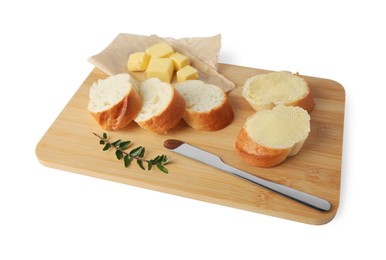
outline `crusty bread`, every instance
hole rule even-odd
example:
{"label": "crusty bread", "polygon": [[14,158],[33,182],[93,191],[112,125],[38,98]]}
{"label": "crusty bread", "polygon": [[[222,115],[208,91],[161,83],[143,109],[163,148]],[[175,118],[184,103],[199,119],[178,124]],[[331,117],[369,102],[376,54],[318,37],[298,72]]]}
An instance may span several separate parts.
{"label": "crusty bread", "polygon": [[306,82],[299,74],[295,74],[285,71],[278,72],[270,72],[272,73],[258,75],[247,79],[244,85],[242,94],[255,111],[271,109],[275,106],[280,105],[293,106],[297,106],[301,107],[309,112],[313,110],[314,106],[314,101],[309,87]]}
{"label": "crusty bread", "polygon": [[241,158],[246,162],[252,165],[262,167],[271,167],[279,164],[285,160],[288,156],[293,156],[298,153],[309,134],[310,130],[310,117],[306,110],[299,107],[287,106],[281,105],[275,107],[271,110],[265,110],[259,111],[249,117],[240,131],[237,137],[236,146],[236,150]]}
{"label": "crusty bread", "polygon": [[185,98],[187,105],[185,113],[183,117],[184,121],[193,128],[200,130],[211,131],[217,131],[227,126],[233,121],[234,115],[233,111],[226,94],[220,87],[210,84],[206,84],[202,81],[198,80],[189,80],[174,85],[178,92]]}
{"label": "crusty bread", "polygon": [[141,99],[136,90],[136,84],[132,79],[129,74],[118,74],[96,82],[90,87],[89,96],[90,98],[88,106],[88,110],[96,121],[103,129],[110,130],[118,130],[128,125],[137,115],[141,107]]}
{"label": "crusty bread", "polygon": [[162,134],[166,134],[168,130],[177,125],[182,118],[186,107],[186,103],[183,97],[177,92],[173,86],[156,78],[149,78],[141,83],[139,90],[139,93],[142,99],[143,105],[138,115],[135,119],[135,122],[139,124],[143,128],[156,133]]}

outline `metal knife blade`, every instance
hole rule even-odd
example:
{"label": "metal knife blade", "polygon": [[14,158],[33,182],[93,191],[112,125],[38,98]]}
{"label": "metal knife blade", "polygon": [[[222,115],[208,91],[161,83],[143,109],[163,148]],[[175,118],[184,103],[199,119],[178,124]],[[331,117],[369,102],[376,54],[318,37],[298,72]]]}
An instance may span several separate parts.
{"label": "metal knife blade", "polygon": [[174,152],[201,162],[245,180],[275,192],[298,202],[321,211],[329,211],[331,207],[330,203],[326,200],[304,192],[264,179],[238,169],[231,166],[223,162],[220,157],[179,140],[169,139],[164,142],[164,147]]}

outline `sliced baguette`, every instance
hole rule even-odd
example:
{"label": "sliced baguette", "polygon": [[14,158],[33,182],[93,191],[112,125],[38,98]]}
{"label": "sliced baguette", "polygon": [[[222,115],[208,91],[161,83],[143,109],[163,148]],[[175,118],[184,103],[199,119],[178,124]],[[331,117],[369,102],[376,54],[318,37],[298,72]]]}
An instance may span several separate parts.
{"label": "sliced baguette", "polygon": [[243,127],[238,134],[236,144],[236,150],[241,158],[246,162],[252,165],[262,167],[271,167],[279,164],[285,160],[288,156],[293,156],[298,153],[308,136],[310,131],[310,117],[306,110],[299,107],[287,106],[281,105],[269,110],[258,111],[247,119]]}
{"label": "sliced baguette", "polygon": [[273,107],[278,105],[297,106],[301,107],[309,112],[313,110],[314,106],[314,101],[309,87],[306,82],[299,74],[295,74],[285,71],[281,71],[279,72],[270,72],[272,73],[258,75],[247,79],[244,85],[242,94],[255,111],[259,111],[273,108]]}
{"label": "sliced baguette", "polygon": [[136,90],[136,84],[132,79],[129,74],[118,74],[96,82],[90,87],[88,110],[95,120],[103,129],[110,130],[118,130],[128,125],[137,115],[141,108],[141,99]]}
{"label": "sliced baguette", "polygon": [[155,133],[166,134],[168,130],[176,126],[182,118],[186,107],[186,103],[183,97],[177,92],[173,86],[156,78],[149,78],[141,83],[139,90],[139,93],[142,99],[143,105],[138,115],[135,119],[135,122],[139,124],[143,128]]}
{"label": "sliced baguette", "polygon": [[233,121],[234,115],[233,111],[226,94],[220,87],[210,84],[206,84],[202,81],[198,80],[189,80],[174,85],[178,92],[185,98],[187,105],[183,118],[186,123],[193,128],[200,130],[211,131],[217,131],[227,126]]}

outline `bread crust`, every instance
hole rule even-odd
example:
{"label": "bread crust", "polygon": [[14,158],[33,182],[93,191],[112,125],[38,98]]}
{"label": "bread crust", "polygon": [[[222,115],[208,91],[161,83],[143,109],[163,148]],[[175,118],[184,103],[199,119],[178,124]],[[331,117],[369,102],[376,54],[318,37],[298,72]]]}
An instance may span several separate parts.
{"label": "bread crust", "polygon": [[225,93],[225,98],[221,104],[208,112],[198,112],[191,109],[186,109],[183,118],[186,123],[193,128],[198,130],[211,131],[216,131],[224,128],[232,122],[234,118],[234,112]]}
{"label": "bread crust", "polygon": [[307,81],[300,75],[298,73],[294,74],[294,75],[304,79],[305,83],[306,81],[307,89],[307,93],[305,97],[297,101],[290,103],[286,104],[288,105],[293,106],[298,106],[310,112],[314,109],[315,103],[314,104],[314,99]]}
{"label": "bread crust", "polygon": [[174,87],[170,85],[173,90],[172,94],[172,98],[165,110],[159,114],[145,121],[136,121],[141,127],[155,133],[162,134],[167,134],[168,130],[174,127],[179,123],[183,116],[186,108],[186,102],[184,98],[180,95]]}
{"label": "bread crust", "polygon": [[309,88],[308,87],[308,92],[306,96],[303,99],[290,103],[285,104],[288,106],[298,106],[310,112],[313,110],[315,105],[313,97]]}
{"label": "bread crust", "polygon": [[136,91],[133,86],[128,94],[126,94],[122,100],[107,110],[100,112],[93,112],[89,111],[92,116],[95,120],[103,129],[108,130],[118,130],[123,128],[129,124],[129,123],[135,119],[141,108],[142,103],[140,95]]}
{"label": "bread crust", "polygon": [[237,152],[241,159],[245,161],[245,162],[254,166],[263,167],[271,167],[275,166],[279,164],[285,160],[289,154],[292,148],[284,149],[278,149],[266,147],[258,144],[251,139],[247,133],[244,127],[239,131],[236,142],[235,146]]}

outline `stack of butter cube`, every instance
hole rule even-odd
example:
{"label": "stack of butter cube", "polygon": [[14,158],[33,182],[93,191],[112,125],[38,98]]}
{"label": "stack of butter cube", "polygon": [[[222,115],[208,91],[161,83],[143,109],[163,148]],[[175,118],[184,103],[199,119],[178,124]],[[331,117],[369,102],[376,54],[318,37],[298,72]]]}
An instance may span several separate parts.
{"label": "stack of butter cube", "polygon": [[129,57],[127,65],[129,71],[145,71],[147,75],[147,78],[155,77],[160,79],[161,81],[171,83],[175,71],[176,73],[177,81],[182,82],[187,80],[198,79],[198,71],[190,65],[190,61],[189,58],[173,50],[171,46],[163,42],[160,42],[146,49],[146,52],[140,52],[132,53]]}

